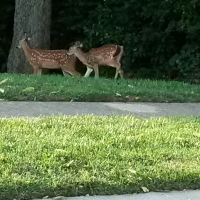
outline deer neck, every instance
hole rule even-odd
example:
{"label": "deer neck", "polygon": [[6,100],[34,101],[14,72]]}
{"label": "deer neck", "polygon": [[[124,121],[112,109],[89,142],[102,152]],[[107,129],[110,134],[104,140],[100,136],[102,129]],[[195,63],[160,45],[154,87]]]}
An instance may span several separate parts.
{"label": "deer neck", "polygon": [[22,45],[22,48],[25,54],[28,59],[31,57],[31,49],[25,40]]}
{"label": "deer neck", "polygon": [[83,52],[79,47],[75,53],[75,55],[83,64],[87,64],[87,53]]}

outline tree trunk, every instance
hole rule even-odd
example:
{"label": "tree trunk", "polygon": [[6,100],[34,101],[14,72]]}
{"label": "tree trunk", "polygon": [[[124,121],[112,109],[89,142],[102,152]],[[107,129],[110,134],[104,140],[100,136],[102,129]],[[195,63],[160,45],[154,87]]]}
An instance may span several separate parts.
{"label": "tree trunk", "polygon": [[27,43],[33,48],[37,48],[48,49],[50,45],[50,34],[51,12],[51,0],[15,0],[15,5],[14,26],[14,30],[12,43],[9,54],[7,64],[7,71],[11,73],[32,73],[33,70],[30,64],[28,63],[26,58],[22,49],[17,49],[16,47],[18,44],[19,40],[23,38],[24,32],[27,32],[27,35],[32,39]]}

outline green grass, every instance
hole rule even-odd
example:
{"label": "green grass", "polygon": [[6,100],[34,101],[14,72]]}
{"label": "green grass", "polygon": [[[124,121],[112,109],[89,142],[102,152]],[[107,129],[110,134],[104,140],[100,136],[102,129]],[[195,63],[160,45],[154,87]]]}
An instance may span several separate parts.
{"label": "green grass", "polygon": [[200,102],[200,86],[183,82],[154,80],[147,80],[129,79],[119,80],[101,78],[97,79],[80,77],[65,77],[58,75],[44,75],[40,76],[12,74],[0,74],[0,100],[37,101],[122,101],[161,102]]}
{"label": "green grass", "polygon": [[147,187],[150,191],[167,190],[198,189],[200,185],[200,117],[170,117],[150,118],[146,119],[129,116],[94,116],[90,115],[78,116],[61,116],[33,118],[0,118],[0,199],[23,199],[40,198],[48,195],[50,197],[62,195],[64,196],[106,194],[118,194],[138,192],[142,192],[142,187]]}

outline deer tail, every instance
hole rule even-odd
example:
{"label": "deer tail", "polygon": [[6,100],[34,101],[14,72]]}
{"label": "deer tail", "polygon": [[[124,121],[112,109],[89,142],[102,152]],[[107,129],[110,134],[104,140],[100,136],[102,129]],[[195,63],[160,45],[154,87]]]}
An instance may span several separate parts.
{"label": "deer tail", "polygon": [[120,62],[121,58],[122,58],[123,52],[124,50],[122,49],[124,49],[123,46],[117,45],[117,48],[115,54],[114,53],[113,57],[117,57],[118,62]]}

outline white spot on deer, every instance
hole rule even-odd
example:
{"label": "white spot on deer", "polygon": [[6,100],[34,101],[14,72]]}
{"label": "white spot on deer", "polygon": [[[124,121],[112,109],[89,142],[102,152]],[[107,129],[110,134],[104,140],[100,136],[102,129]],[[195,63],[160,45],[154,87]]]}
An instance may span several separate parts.
{"label": "white spot on deer", "polygon": [[40,56],[44,56],[42,54],[42,51],[41,53],[37,51],[37,52]]}
{"label": "white spot on deer", "polygon": [[[25,54],[27,59],[34,69],[37,67],[44,68],[56,68],[61,67],[60,64],[60,60],[62,57],[63,61],[63,62],[67,63],[68,61],[68,59],[73,59],[72,57],[68,57],[67,52],[66,50],[51,50],[33,49],[27,44],[25,40],[27,38],[25,38],[22,40],[19,41],[24,41],[25,45],[22,46],[24,53],[28,51],[31,53],[28,55]],[[68,71],[69,69],[70,73],[72,75],[77,75],[79,74],[75,69],[74,63],[70,63],[69,67],[68,65],[65,65],[64,67],[64,71]],[[70,70],[71,69],[73,69],[73,71]],[[50,62],[47,62],[48,60]],[[63,74],[65,75],[64,72]],[[45,60],[46,62],[44,62]],[[75,59],[75,56],[74,57]]]}

